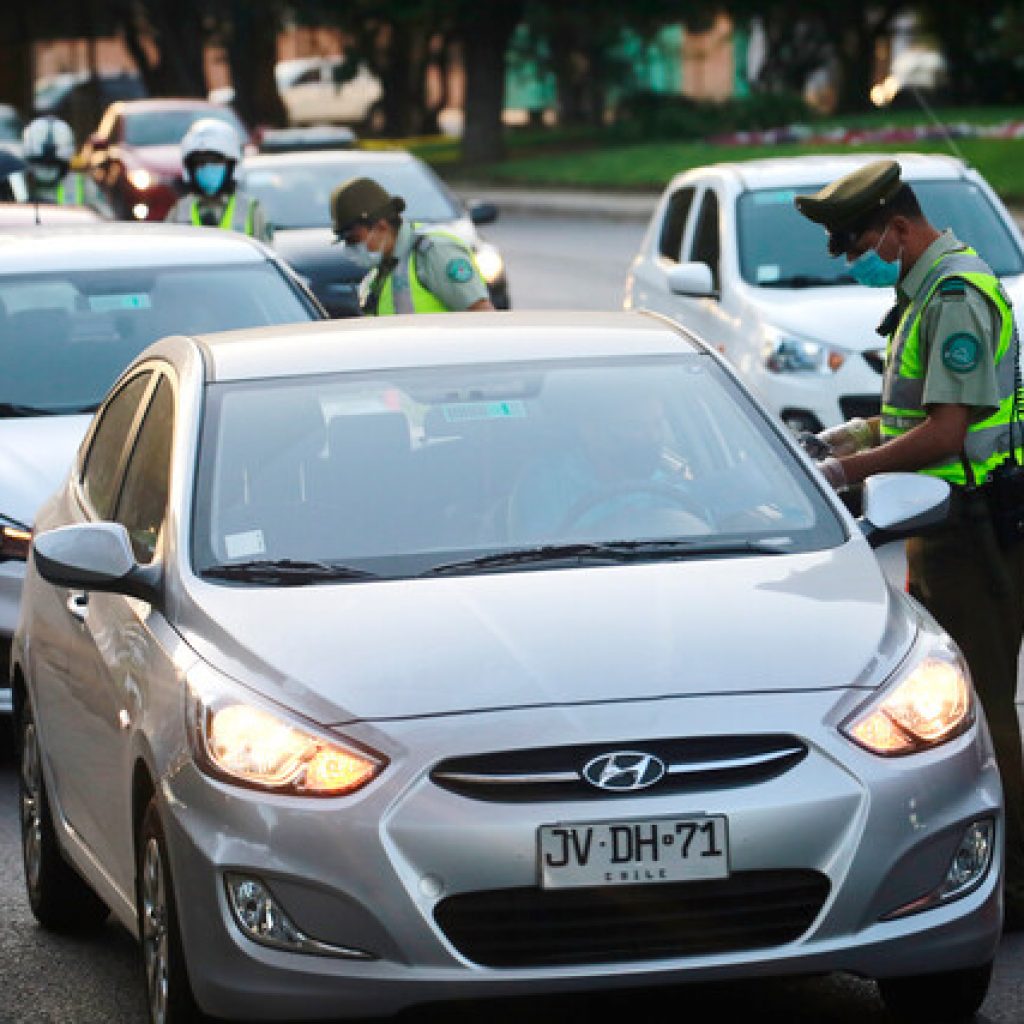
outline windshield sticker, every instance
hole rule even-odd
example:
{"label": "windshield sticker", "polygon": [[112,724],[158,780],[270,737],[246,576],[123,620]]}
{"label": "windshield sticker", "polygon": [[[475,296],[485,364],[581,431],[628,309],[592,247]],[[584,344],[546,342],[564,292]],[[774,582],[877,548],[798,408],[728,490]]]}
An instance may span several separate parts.
{"label": "windshield sticker", "polygon": [[753,201],[755,205],[792,205],[797,191],[793,189],[767,189],[753,192]]}
{"label": "windshield sticker", "polygon": [[257,529],[238,533],[226,535],[224,539],[226,552],[229,558],[242,558],[265,554],[266,550],[262,530]]}
{"label": "windshield sticker", "polygon": [[517,419],[526,418],[526,411],[524,403],[518,400],[478,402],[443,405],[442,409],[445,421],[449,423],[494,419]]}
{"label": "windshield sticker", "polygon": [[759,265],[756,269],[756,279],[758,283],[770,282],[779,280],[781,275],[781,270],[779,265],[771,264]]}
{"label": "windshield sticker", "polygon": [[93,312],[100,313],[151,308],[151,300],[149,295],[145,293],[124,293],[120,294],[96,295],[88,296],[89,309]]}

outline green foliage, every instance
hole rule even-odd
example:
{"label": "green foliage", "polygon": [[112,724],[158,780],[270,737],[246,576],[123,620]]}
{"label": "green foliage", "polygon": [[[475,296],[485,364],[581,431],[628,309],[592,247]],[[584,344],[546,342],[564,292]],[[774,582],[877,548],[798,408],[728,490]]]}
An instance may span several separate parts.
{"label": "green foliage", "polygon": [[674,139],[696,139],[732,131],[772,128],[807,120],[811,113],[801,96],[789,93],[755,93],[747,97],[718,102],[696,101],[685,96],[647,92],[638,92],[625,97],[619,108],[615,130],[621,139],[636,140],[653,138]]}

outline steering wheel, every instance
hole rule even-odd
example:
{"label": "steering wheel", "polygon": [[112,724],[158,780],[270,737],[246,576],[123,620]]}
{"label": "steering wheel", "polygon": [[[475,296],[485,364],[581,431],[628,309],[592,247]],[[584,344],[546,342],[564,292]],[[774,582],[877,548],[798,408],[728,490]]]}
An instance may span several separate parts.
{"label": "steering wheel", "polygon": [[[677,486],[655,481],[638,481],[621,483],[604,488],[585,496],[576,502],[563,519],[559,526],[559,531],[566,531],[577,525],[586,514],[606,503],[623,496],[652,495],[663,500],[663,505],[669,505],[696,517],[706,526],[707,522],[706,510],[690,495],[683,491]],[[631,509],[627,507],[613,510],[615,514],[629,513]]]}

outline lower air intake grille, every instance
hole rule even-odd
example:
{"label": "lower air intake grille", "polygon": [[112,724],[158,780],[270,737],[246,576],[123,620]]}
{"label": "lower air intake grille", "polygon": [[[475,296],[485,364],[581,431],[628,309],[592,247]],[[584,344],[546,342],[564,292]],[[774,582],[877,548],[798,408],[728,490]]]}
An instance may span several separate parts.
{"label": "lower air intake grille", "polygon": [[715,954],[776,946],[794,940],[806,931],[820,910],[830,890],[827,877],[814,871],[737,872],[726,880],[588,889],[547,890],[522,888],[460,894],[441,901],[434,910],[437,923],[463,956],[486,967],[509,968],[606,963]]}

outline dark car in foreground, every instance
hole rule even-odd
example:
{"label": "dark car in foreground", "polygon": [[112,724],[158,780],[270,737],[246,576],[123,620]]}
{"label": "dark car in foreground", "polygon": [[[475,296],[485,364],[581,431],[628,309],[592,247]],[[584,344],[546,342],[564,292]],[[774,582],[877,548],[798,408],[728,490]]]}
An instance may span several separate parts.
{"label": "dark car in foreground", "polygon": [[984,998],[1001,931],[1002,799],[990,738],[961,653],[920,605],[884,577],[872,547],[938,522],[950,500],[947,483],[909,473],[869,480],[857,522],[782,426],[755,403],[713,348],[651,314],[530,313],[377,317],[164,340],[140,355],[109,392],[63,485],[41,511],[13,654],[25,871],[29,901],[45,927],[98,926],[111,912],[140,938],[152,1023],[193,1020],[197,1009],[220,1018],[292,1021],[376,1016],[435,1001],[675,984],[670,1005],[686,1007],[681,982],[842,972],[878,979],[885,1003],[903,1021],[969,1020]]}
{"label": "dark car in foreground", "polygon": [[243,164],[243,188],[260,201],[274,229],[274,247],[303,276],[332,317],[354,316],[359,314],[358,285],[367,272],[348,259],[331,230],[329,199],[333,187],[350,178],[363,176],[375,179],[389,192],[406,200],[405,218],[427,227],[443,229],[459,237],[471,250],[497,309],[510,308],[509,285],[500,251],[481,237],[475,226],[495,221],[498,210],[489,202],[466,206],[421,159],[405,152],[348,149],[323,152],[298,152],[249,157]]}

